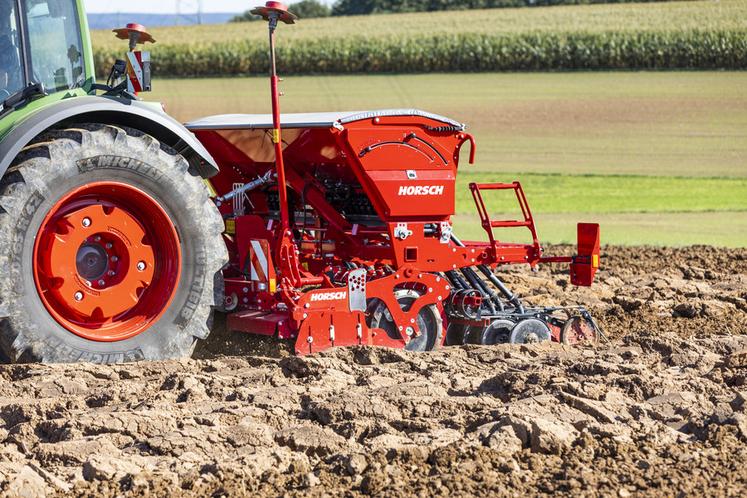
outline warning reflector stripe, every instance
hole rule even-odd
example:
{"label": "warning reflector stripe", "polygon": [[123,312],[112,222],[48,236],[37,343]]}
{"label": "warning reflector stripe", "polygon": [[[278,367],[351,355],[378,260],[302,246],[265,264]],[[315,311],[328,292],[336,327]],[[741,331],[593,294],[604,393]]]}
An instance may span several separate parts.
{"label": "warning reflector stripe", "polygon": [[149,52],[132,51],[127,53],[127,75],[128,91],[136,93],[143,91],[144,84],[143,67],[143,61],[150,61],[150,56]]}
{"label": "warning reflector stripe", "polygon": [[268,258],[260,241],[258,240],[250,240],[251,247],[250,252],[251,270],[250,275],[251,281],[267,282],[269,273],[268,264]]}

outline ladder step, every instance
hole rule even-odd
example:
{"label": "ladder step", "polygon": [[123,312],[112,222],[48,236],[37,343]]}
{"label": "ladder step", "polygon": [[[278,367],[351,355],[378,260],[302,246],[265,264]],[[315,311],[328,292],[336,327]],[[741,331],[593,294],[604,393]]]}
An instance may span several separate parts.
{"label": "ladder step", "polygon": [[481,190],[501,190],[516,189],[520,188],[518,183],[486,183],[482,184],[474,184],[474,188]]}
{"label": "ladder step", "polygon": [[528,227],[533,224],[529,221],[507,220],[503,221],[491,221],[491,227],[494,228],[520,227]]}

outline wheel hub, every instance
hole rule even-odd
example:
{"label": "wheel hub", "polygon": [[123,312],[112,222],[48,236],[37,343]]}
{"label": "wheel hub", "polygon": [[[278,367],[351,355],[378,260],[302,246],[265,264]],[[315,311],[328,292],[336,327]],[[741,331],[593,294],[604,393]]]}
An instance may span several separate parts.
{"label": "wheel hub", "polygon": [[98,280],[107,272],[108,266],[108,255],[106,251],[101,245],[97,244],[84,243],[79,249],[76,258],[76,266],[78,274],[87,281],[93,281]]}
{"label": "wheel hub", "polygon": [[44,305],[57,322],[75,334],[90,340],[115,341],[127,339],[144,331],[161,315],[171,301],[180,276],[181,258],[178,236],[170,219],[157,202],[146,193],[130,185],[112,182],[99,182],[83,186],[68,194],[54,205],[40,227],[34,250],[34,276],[37,289]]}

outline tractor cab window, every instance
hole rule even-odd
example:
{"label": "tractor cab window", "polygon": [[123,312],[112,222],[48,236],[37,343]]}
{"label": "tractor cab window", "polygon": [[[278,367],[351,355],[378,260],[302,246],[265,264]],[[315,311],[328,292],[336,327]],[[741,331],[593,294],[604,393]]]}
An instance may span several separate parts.
{"label": "tractor cab window", "polygon": [[23,88],[23,72],[21,62],[21,56],[19,39],[18,20],[19,18],[14,0],[0,0],[0,103]]}
{"label": "tractor cab window", "polygon": [[75,0],[25,0],[25,12],[30,50],[30,74],[33,81],[42,83],[48,92],[70,89],[81,84],[85,78],[84,62],[80,32]]}

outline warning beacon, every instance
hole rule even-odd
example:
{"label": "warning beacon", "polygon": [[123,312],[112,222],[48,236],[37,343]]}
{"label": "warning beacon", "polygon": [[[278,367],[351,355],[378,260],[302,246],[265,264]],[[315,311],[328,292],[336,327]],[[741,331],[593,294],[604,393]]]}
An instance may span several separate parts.
{"label": "warning beacon", "polygon": [[126,61],[127,87],[127,91],[135,95],[141,92],[146,92],[151,91],[151,81],[150,52],[144,51],[136,51],[137,44],[155,43],[155,39],[147,32],[145,27],[136,23],[128,23],[125,27],[113,30],[117,38],[125,40],[129,40],[129,50]]}

